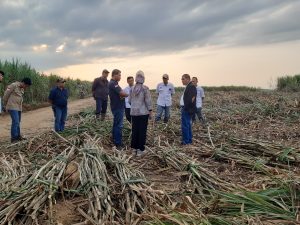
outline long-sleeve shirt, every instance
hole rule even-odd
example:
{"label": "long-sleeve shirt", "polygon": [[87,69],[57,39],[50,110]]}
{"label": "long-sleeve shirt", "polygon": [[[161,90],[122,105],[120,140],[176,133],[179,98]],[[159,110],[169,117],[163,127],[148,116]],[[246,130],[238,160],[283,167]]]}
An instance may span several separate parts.
{"label": "long-sleeve shirt", "polygon": [[108,80],[102,77],[99,77],[94,80],[92,87],[93,96],[96,98],[101,98],[99,99],[107,100],[108,98],[109,93]]}
{"label": "long-sleeve shirt", "polygon": [[129,96],[129,101],[131,105],[131,109],[130,114],[132,116],[136,116],[147,115],[150,113],[148,112],[152,110],[152,104],[151,95],[148,87],[144,85],[143,84],[142,90],[137,95],[133,94],[133,92],[132,90]]}
{"label": "long-sleeve shirt", "polygon": [[[126,94],[130,95],[131,89],[132,91],[133,85],[132,87],[128,86],[123,89],[123,90]],[[125,108],[131,108],[131,106],[129,102],[129,96],[125,98]]]}
{"label": "long-sleeve shirt", "polygon": [[11,110],[22,111],[23,97],[24,93],[24,89],[19,86],[21,86],[21,82],[14,82],[8,86],[4,94],[3,99],[3,104],[6,110]]}

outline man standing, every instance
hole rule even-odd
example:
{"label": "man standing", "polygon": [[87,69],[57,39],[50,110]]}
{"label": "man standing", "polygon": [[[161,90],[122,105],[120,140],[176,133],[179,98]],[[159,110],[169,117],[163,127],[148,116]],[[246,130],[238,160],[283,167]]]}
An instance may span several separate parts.
{"label": "man standing", "polygon": [[205,96],[203,88],[200,86],[198,86],[198,79],[197,77],[193,77],[192,80],[193,85],[195,86],[197,90],[196,105],[196,112],[192,117],[192,121],[195,122],[196,120],[196,114],[199,120],[202,124],[205,124],[205,122],[204,118],[202,114],[202,107]]}
{"label": "man standing", "polygon": [[[0,84],[2,81],[4,76],[4,72],[2,71],[0,71]],[[2,112],[2,106],[1,95],[0,98],[0,115]]]}
{"label": "man standing", "polygon": [[[130,114],[131,106],[129,102],[129,97],[126,97],[125,100],[125,114],[126,118],[129,122],[130,124],[131,122],[131,116]],[[127,81],[128,85],[129,86],[125,87],[123,91],[127,94],[130,95],[130,93],[132,89],[134,86],[134,78],[132,76],[128,76],[130,77],[127,77]]]}
{"label": "man standing", "polygon": [[113,127],[112,131],[113,141],[114,144],[118,150],[121,150],[123,146],[122,141],[122,136],[123,120],[124,114],[125,102],[124,98],[129,96],[127,95],[121,88],[118,83],[120,81],[121,77],[121,71],[115,68],[112,72],[112,78],[109,83],[109,93],[111,109],[113,116]]}
{"label": "man standing", "polygon": [[186,87],[182,96],[180,100],[181,112],[181,118],[182,138],[182,145],[185,145],[192,144],[192,122],[191,118],[194,113],[195,115],[196,109],[196,100],[197,92],[196,88],[192,83],[190,77],[191,76],[187,74],[183,74],[182,77],[182,82]]}
{"label": "man standing", "polygon": [[69,94],[67,89],[65,87],[65,80],[60,78],[61,79],[57,79],[56,87],[55,87],[51,90],[48,98],[50,103],[52,104],[52,108],[54,113],[55,123],[54,127],[56,132],[61,132],[64,130],[65,126],[65,122],[67,118],[67,107]]}
{"label": "man standing", "polygon": [[158,93],[157,106],[157,110],[155,120],[156,122],[161,120],[162,114],[164,111],[164,122],[167,123],[170,117],[170,108],[172,104],[172,96],[175,92],[175,90],[173,84],[168,82],[169,78],[168,74],[164,74],[162,78],[163,80],[163,82],[158,84],[156,90],[157,95]]}
{"label": "man standing", "polygon": [[107,109],[108,95],[109,92],[108,87],[108,81],[107,79],[109,72],[107,69],[104,69],[101,77],[95,79],[92,86],[92,90],[93,96],[96,102],[96,118],[100,118],[99,117],[101,113],[101,120],[103,121],[105,118],[106,113]]}
{"label": "man standing", "polygon": [[25,78],[20,82],[15,82],[9,85],[6,90],[3,97],[4,108],[8,111],[10,115],[12,120],[11,129],[11,142],[14,142],[19,141],[24,139],[21,135],[20,130],[21,117],[23,98],[24,93],[25,89],[32,85],[32,82],[30,78]]}

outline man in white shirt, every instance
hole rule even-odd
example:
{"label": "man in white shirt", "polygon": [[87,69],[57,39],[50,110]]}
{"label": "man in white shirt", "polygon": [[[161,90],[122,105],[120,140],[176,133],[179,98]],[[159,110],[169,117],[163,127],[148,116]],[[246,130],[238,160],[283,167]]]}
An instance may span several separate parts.
{"label": "man in white shirt", "polygon": [[192,121],[195,122],[196,120],[196,114],[198,118],[202,123],[203,124],[205,124],[205,121],[203,116],[202,113],[203,102],[205,97],[204,90],[201,86],[198,86],[198,79],[197,77],[193,77],[192,79],[192,83],[196,86],[197,91],[196,104],[197,111],[196,112],[192,117]]}
{"label": "man in white shirt", "polygon": [[172,104],[172,95],[176,94],[175,93],[175,89],[172,83],[169,83],[169,78],[168,74],[164,74],[162,78],[163,80],[163,82],[158,84],[156,90],[157,95],[158,93],[157,106],[157,110],[155,118],[155,122],[160,121],[161,118],[163,113],[164,113],[164,122],[167,123],[170,117],[170,108]]}
{"label": "man in white shirt", "polygon": [[[127,77],[127,81],[128,85],[129,86],[125,87],[123,91],[127,94],[130,95],[130,93],[132,89],[134,86],[134,78],[132,76],[128,76],[130,77]],[[129,102],[129,97],[126,97],[125,100],[125,112],[126,118],[131,124],[131,116],[130,114],[131,106]]]}

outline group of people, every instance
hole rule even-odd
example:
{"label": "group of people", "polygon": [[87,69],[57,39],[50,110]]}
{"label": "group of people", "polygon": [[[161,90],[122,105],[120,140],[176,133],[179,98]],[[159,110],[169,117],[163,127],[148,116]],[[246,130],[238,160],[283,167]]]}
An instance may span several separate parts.
{"label": "group of people", "polygon": [[[113,142],[117,149],[121,149],[124,147],[122,143],[122,138],[123,118],[125,114],[127,120],[132,124],[131,147],[135,155],[140,156],[144,154],[147,130],[148,120],[152,118],[152,101],[150,91],[148,87],[144,85],[145,77],[143,71],[137,71],[135,78],[132,75],[127,77],[128,86],[123,89],[118,85],[121,78],[121,71],[116,69],[112,71],[111,80],[107,79],[110,72],[105,69],[100,77],[95,79],[93,83],[92,90],[93,96],[96,102],[96,117],[103,121],[106,115],[109,96],[110,100],[111,111],[113,115],[113,127],[112,132]],[[182,83],[186,86],[180,100],[181,114],[182,140],[182,145],[187,145],[192,143],[192,121],[196,121],[196,115],[204,124],[204,119],[202,115],[202,105],[205,95],[202,87],[197,85],[198,81],[197,77],[191,78],[187,73],[182,76]],[[170,118],[170,110],[172,103],[172,97],[175,93],[175,89],[173,84],[169,82],[169,74],[162,75],[163,82],[157,85],[156,92],[158,95],[155,122],[159,122],[164,114],[163,122],[167,123]]]}
{"label": "group of people", "polygon": [[[125,113],[126,119],[132,124],[131,147],[135,156],[140,156],[144,154],[147,130],[148,122],[152,117],[152,101],[149,88],[144,84],[145,80],[144,72],[140,70],[136,73],[135,78],[132,75],[127,77],[128,86],[122,89],[119,84],[121,77],[121,71],[115,68],[111,74],[111,80],[108,81],[109,70],[102,70],[102,75],[94,80],[92,87],[92,93],[96,103],[96,118],[105,121],[108,104],[108,97],[110,100],[110,106],[113,117],[113,125],[112,132],[113,142],[116,148],[120,150],[124,147],[122,141],[123,118]],[[182,145],[187,145],[192,143],[192,121],[195,121],[196,115],[200,121],[204,122],[201,110],[204,97],[204,92],[202,88],[197,85],[198,81],[197,77],[192,78],[187,74],[183,74],[181,80],[185,88],[180,100],[181,113]],[[23,97],[24,92],[32,83],[31,78],[25,78],[20,81],[15,82],[9,85],[4,92],[3,101],[4,110],[8,111],[12,119],[11,130],[11,142],[23,140],[20,131],[20,127]],[[69,93],[65,86],[66,81],[63,79],[58,79],[55,87],[51,89],[48,99],[51,104],[55,119],[54,128],[56,132],[62,132],[65,127],[65,122],[67,117]],[[156,88],[157,98],[157,103],[156,114],[154,119],[156,123],[161,120],[164,114],[163,122],[167,123],[170,118],[170,110],[172,103],[172,97],[175,93],[175,89],[173,84],[169,82],[169,75],[165,73],[162,77],[163,82],[159,83]],[[4,76],[4,72],[0,70],[0,83]]]}

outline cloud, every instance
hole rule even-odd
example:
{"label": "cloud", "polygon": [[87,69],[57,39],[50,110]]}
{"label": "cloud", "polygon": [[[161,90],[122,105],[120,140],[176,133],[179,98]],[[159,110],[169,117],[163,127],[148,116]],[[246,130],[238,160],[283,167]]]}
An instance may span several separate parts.
{"label": "cloud", "polygon": [[1,59],[11,57],[24,57],[31,62],[38,62],[38,68],[45,69],[79,63],[85,63],[93,60],[114,57],[122,57],[150,55],[179,52],[188,49],[209,46],[221,46],[225,47],[247,45],[247,46],[300,40],[300,5],[299,1],[288,0],[284,1],[280,0],[225,1],[221,0],[184,0],[161,1],[157,0],[129,0],[125,1],[117,0],[91,0],[87,3],[82,0],[54,0],[50,1],[44,0],[23,0],[13,1],[4,0],[1,6],[0,15]]}

